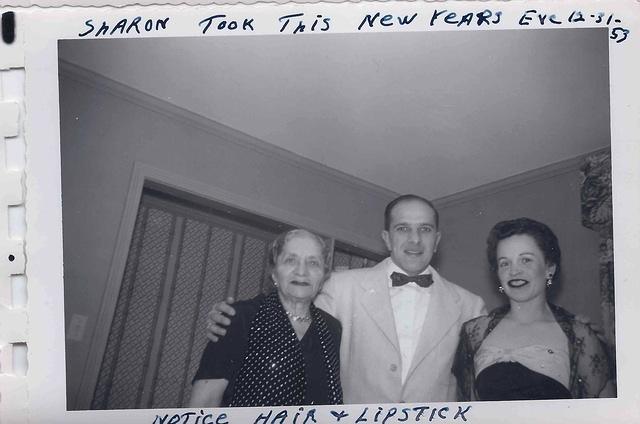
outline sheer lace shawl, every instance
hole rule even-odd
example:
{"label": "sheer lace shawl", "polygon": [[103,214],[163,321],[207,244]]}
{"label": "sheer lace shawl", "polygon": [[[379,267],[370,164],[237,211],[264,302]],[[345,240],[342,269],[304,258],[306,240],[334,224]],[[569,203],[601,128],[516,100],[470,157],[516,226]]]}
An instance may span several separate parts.
{"label": "sheer lace shawl", "polygon": [[[556,320],[567,337],[569,346],[570,362],[570,391],[573,398],[585,398],[598,397],[612,375],[611,367],[606,348],[595,332],[589,325],[576,320],[575,316],[561,307],[549,304]],[[457,380],[458,401],[478,400],[474,385],[475,377],[474,356],[485,338],[491,333],[511,308],[507,305],[494,310],[488,315],[476,318],[465,323],[461,329],[460,340],[454,359],[452,371]]]}

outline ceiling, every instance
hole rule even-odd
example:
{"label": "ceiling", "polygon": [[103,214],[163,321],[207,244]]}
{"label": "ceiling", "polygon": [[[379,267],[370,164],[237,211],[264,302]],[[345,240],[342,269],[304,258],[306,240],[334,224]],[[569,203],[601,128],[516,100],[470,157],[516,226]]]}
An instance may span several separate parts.
{"label": "ceiling", "polygon": [[556,29],[550,30],[431,32],[284,36],[79,40],[61,42],[60,58],[188,110],[315,161],[398,193],[412,192],[436,199],[590,152],[610,145],[607,29]]}

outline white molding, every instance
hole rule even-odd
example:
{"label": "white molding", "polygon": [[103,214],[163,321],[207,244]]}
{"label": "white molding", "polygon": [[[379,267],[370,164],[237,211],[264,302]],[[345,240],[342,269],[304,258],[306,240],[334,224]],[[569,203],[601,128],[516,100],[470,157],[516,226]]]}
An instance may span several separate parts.
{"label": "white molding", "polygon": [[434,200],[434,204],[440,209],[451,207],[460,204],[477,200],[477,199],[495,194],[558,176],[567,173],[579,171],[580,167],[584,162],[585,158],[591,155],[601,152],[610,150],[608,148],[603,148],[551,164],[532,170],[476,187]]}
{"label": "white molding", "polygon": [[329,225],[307,216],[298,214],[255,199],[221,189],[210,184],[198,181],[140,162],[134,162],[134,175],[145,183],[150,182],[207,200],[228,205],[233,208],[243,210],[279,222],[294,226],[300,226],[329,237],[358,246],[364,246],[371,251],[371,247],[380,244],[377,238],[373,239],[353,232],[348,229]]}
{"label": "white molding", "polygon": [[131,239],[134,229],[141,196],[144,184],[144,171],[134,165],[120,225],[117,235],[114,251],[108,273],[105,290],[102,297],[101,305],[86,361],[80,384],[76,396],[75,409],[90,409],[101,366],[102,360],[107,343],[110,329],[127,261]]}
{"label": "white molding", "polygon": [[290,151],[259,139],[193,112],[143,92],[78,65],[60,59],[59,64],[59,74],[64,78],[68,78],[100,90],[119,98],[206,132],[220,136],[225,140],[241,147],[253,150],[277,160],[303,169],[307,172],[312,171],[324,178],[328,177],[341,184],[349,186],[386,200],[390,200],[396,197],[398,193],[296,154]]}

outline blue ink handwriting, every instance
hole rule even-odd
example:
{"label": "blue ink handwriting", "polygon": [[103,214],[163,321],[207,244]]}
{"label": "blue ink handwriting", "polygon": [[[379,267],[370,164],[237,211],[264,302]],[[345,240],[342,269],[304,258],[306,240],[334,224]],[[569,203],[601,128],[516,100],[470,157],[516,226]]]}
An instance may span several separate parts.
{"label": "blue ink handwriting", "polygon": [[253,31],[255,30],[253,26],[254,22],[254,18],[244,18],[243,17],[241,27],[239,21],[240,20],[228,19],[225,14],[221,14],[217,15],[213,15],[200,21],[198,24],[202,29],[202,34],[206,34],[214,22],[215,21],[213,28],[219,31],[225,30],[232,31],[240,29],[243,31]]}
{"label": "blue ink handwriting", "polygon": [[[374,15],[368,14],[366,15],[358,26],[359,32],[365,24],[365,23],[369,25],[369,28],[373,28],[377,21],[381,26],[386,27],[390,27],[395,25],[394,15],[388,14],[381,16],[380,12],[376,12]],[[418,15],[418,13],[414,13],[413,15],[396,16],[399,26],[410,25],[413,21]]]}
{"label": "blue ink handwriting", "polygon": [[477,27],[496,25],[500,23],[502,15],[502,11],[494,11],[487,9],[480,12],[461,14],[454,12],[450,12],[445,9],[441,10],[435,9],[429,22],[429,26],[434,26],[438,22],[443,22],[451,26],[461,27],[462,25],[471,26],[474,22]]}
{"label": "blue ink handwriting", "polygon": [[[260,413],[252,424],[285,424],[290,417],[288,412],[286,409],[282,409],[273,416],[274,411],[270,409],[268,413]],[[318,422],[315,417],[316,409],[309,409],[303,415],[304,407],[299,407],[298,410],[293,417],[291,424],[301,424],[316,423]]]}
{"label": "blue ink handwriting", "polygon": [[296,13],[294,14],[285,15],[278,18],[279,22],[282,24],[278,32],[283,33],[288,28],[290,23],[292,23],[292,34],[302,33],[306,30],[313,32],[318,31],[325,32],[330,29],[330,17],[323,17],[323,15],[317,14],[315,18],[311,21],[305,18],[304,13]]}
{"label": "blue ink handwriting", "polygon": [[346,417],[350,415],[343,410],[339,411],[337,411],[331,410],[330,412],[336,420],[336,422],[340,422],[341,419]]}
{"label": "blue ink handwriting", "polygon": [[[464,408],[458,405],[456,413],[452,415],[453,410],[448,407],[434,408],[427,406],[418,406],[411,408],[407,407],[403,408],[392,407],[387,409],[379,406],[376,411],[370,411],[369,407],[365,407],[357,418],[353,422],[354,424],[369,423],[377,423],[384,424],[398,422],[402,423],[407,421],[416,422],[428,422],[446,420],[451,420],[455,421],[460,420],[466,422],[467,418],[466,414],[471,410],[471,405]],[[335,417],[337,422],[349,415],[342,411],[339,414],[331,410],[331,414]]]}
{"label": "blue ink handwriting", "polygon": [[205,414],[201,408],[199,415],[195,412],[188,412],[180,414],[174,414],[172,415],[166,414],[163,416],[157,414],[152,424],[230,424],[227,420],[227,415],[224,413],[219,414],[215,419],[213,414]]}
{"label": "blue ink handwriting", "polygon": [[618,25],[622,24],[622,20],[613,14],[609,14],[602,12],[589,13],[581,10],[573,10],[564,21],[563,18],[552,13],[550,14],[533,9],[528,9],[519,17],[518,24],[524,26],[538,25],[542,26],[549,25],[560,25],[564,23],[580,23],[582,22],[594,24],[601,24],[610,28],[610,33],[609,38],[617,43],[620,43],[626,40],[630,33],[629,29]]}
{"label": "blue ink handwriting", "polygon": [[102,35],[112,35],[117,32],[120,34],[128,34],[134,30],[136,34],[141,34],[143,29],[144,32],[148,32],[164,30],[167,28],[167,24],[170,18],[169,17],[162,19],[147,19],[142,24],[142,16],[138,16],[130,21],[125,18],[118,21],[115,26],[111,27],[109,25],[106,21],[102,21],[102,23],[97,31],[92,19],[85,20],[86,31],[78,34],[79,37],[84,37],[91,34],[95,31],[94,37],[98,37]]}
{"label": "blue ink handwriting", "polygon": [[[457,411],[449,406],[435,407],[421,405],[413,407],[385,407],[379,406],[375,408],[365,407],[357,413],[351,414],[343,410],[330,410],[328,416],[322,415],[320,421],[316,416],[318,411],[314,408],[308,409],[302,406],[295,412],[285,409],[264,409],[257,414],[251,424],[316,424],[320,423],[361,424],[388,424],[410,422],[431,422],[454,421],[467,422],[472,406],[463,406],[457,405]],[[152,424],[229,424],[229,416],[225,413],[211,414],[201,410],[172,414],[156,415]]]}

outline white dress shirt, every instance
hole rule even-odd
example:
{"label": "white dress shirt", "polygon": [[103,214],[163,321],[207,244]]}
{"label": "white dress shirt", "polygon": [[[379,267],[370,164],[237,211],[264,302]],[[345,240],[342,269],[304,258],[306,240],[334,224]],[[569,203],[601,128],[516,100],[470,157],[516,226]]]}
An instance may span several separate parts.
{"label": "white dress shirt", "polygon": [[[412,282],[393,288],[390,275],[395,272],[407,274],[390,260],[387,270],[390,297],[394,318],[395,327],[401,354],[401,371],[402,383],[404,384],[419,340],[428,309],[431,295],[431,287],[427,288],[423,288]],[[431,274],[432,268],[430,266],[420,274]]]}

